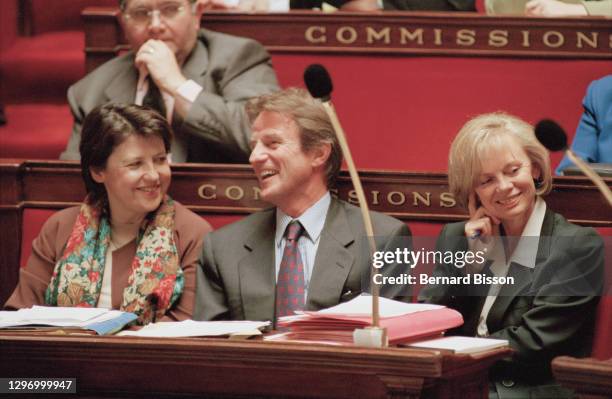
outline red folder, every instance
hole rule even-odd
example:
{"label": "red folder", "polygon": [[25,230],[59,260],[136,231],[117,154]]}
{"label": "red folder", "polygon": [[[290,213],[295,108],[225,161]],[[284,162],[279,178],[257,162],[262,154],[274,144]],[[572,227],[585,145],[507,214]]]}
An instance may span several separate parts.
{"label": "red folder", "polygon": [[[370,316],[345,315],[333,314],[323,314],[316,312],[303,312],[305,314],[279,320],[278,326],[282,328],[289,328],[290,332],[283,334],[283,339],[314,341],[329,341],[337,343],[352,343],[352,336],[353,330],[371,325],[372,320]],[[380,326],[386,328],[390,344],[400,344],[428,337],[438,336],[447,330],[464,324],[461,313],[446,307],[415,312],[399,316],[380,318]]]}

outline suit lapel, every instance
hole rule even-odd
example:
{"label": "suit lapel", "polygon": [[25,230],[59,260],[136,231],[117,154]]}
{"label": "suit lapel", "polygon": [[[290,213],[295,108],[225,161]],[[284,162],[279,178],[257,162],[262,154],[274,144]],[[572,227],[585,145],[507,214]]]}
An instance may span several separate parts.
{"label": "suit lapel", "polygon": [[244,242],[245,256],[240,260],[238,265],[241,297],[244,311],[244,319],[249,320],[273,320],[275,305],[275,264],[274,249],[275,215],[274,208],[263,213],[261,219],[256,223],[255,227]]}
{"label": "suit lapel", "polygon": [[535,266],[533,270],[529,268],[512,262],[506,276],[514,278],[514,284],[507,284],[503,286],[491,309],[487,318],[487,325],[490,331],[497,331],[502,327],[501,323],[505,314],[512,304],[516,297],[526,295],[526,288],[532,283],[534,273],[544,261],[548,258],[550,253],[551,237],[553,233],[554,217],[553,212],[547,209],[543,222],[539,240]]}
{"label": "suit lapel", "polygon": [[337,200],[332,199],[320,240],[316,256],[308,292],[306,307],[309,310],[324,308],[337,304],[342,294],[342,290],[348,275],[354,262],[354,255],[346,248],[356,240],[348,222],[346,213]]}
{"label": "suit lapel", "polygon": [[[195,47],[191,54],[182,67],[182,73],[188,80],[192,80],[201,86],[205,92],[209,90],[205,87],[204,79],[209,61],[207,50],[198,36]],[[190,148],[192,147],[191,136],[184,134],[182,127],[185,119],[174,111],[172,118],[172,124],[175,134],[173,144],[173,158],[175,162],[186,162],[193,159],[198,156],[191,153]]]}
{"label": "suit lapel", "polygon": [[188,79],[192,80],[203,86],[203,78],[207,72],[209,61],[208,52],[200,37],[202,36],[199,36],[194,49],[192,53],[185,63],[182,68],[183,75]]}
{"label": "suit lapel", "polygon": [[134,58],[133,54],[127,56],[123,61],[129,64],[129,68],[122,68],[121,72],[115,76],[115,77],[109,84],[105,90],[105,94],[108,100],[112,99],[114,102],[127,103],[129,104],[134,102],[136,96],[136,92],[138,77],[137,70],[133,66]]}

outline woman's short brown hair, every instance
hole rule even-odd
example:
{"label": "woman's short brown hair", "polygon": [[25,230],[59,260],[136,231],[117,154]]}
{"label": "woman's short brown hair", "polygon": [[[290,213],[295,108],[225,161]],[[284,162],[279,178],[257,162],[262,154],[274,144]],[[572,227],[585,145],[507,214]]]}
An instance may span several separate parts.
{"label": "woman's short brown hair", "polygon": [[121,144],[126,138],[132,135],[139,135],[145,137],[158,137],[163,140],[166,153],[170,151],[173,134],[171,128],[165,119],[158,113],[152,109],[132,104],[125,104],[109,103],[95,108],[86,116],[83,124],[80,143],[81,171],[90,204],[106,210],[108,202],[106,190],[103,184],[95,182],[91,175],[91,170],[103,170],[106,166],[107,160],[117,146]]}
{"label": "woman's short brown hair", "polygon": [[536,189],[536,195],[545,195],[549,193],[552,187],[552,178],[549,154],[545,147],[537,139],[532,126],[519,118],[502,112],[496,112],[478,116],[468,121],[461,129],[453,141],[449,155],[448,177],[449,181],[449,189],[461,205],[467,206],[469,195],[474,189],[477,178],[481,171],[481,161],[486,149],[502,135],[508,135],[514,138],[523,149],[531,161],[533,166],[540,170],[540,175]]}
{"label": "woman's short brown hair", "polygon": [[278,113],[286,116],[295,122],[299,129],[301,146],[305,153],[323,144],[330,144],[331,151],[326,163],[326,173],[327,187],[332,188],[342,164],[342,154],[340,146],[331,122],[321,102],[311,96],[306,90],[298,88],[289,88],[284,90],[254,98],[249,101],[246,106],[246,111],[252,124],[260,113],[265,111]]}

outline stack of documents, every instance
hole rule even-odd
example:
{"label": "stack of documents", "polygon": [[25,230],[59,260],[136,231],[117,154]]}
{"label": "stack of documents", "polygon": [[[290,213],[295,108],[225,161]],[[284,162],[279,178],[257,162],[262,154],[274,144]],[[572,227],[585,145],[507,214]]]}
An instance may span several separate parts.
{"label": "stack of documents", "polygon": [[407,346],[411,347],[429,349],[436,349],[448,351],[458,354],[470,354],[488,351],[495,349],[509,347],[509,340],[474,337],[456,336],[452,336],[450,337],[445,337],[429,340],[412,343]]}
{"label": "stack of documents", "polygon": [[22,309],[15,311],[0,311],[0,330],[13,332],[20,331],[40,332],[61,330],[67,333],[85,333],[103,335],[113,334],[138,318],[134,313],[98,308],[33,306],[32,308]]}
{"label": "stack of documents", "polygon": [[[316,312],[305,311],[293,316],[284,317],[279,320],[278,326],[282,328],[288,328],[289,332],[274,335],[266,338],[268,340],[280,341],[291,340],[327,343],[344,345],[353,343],[353,331],[372,325],[371,306],[372,300],[370,296],[361,295],[348,302]],[[387,329],[387,334],[390,344],[399,344],[426,338],[439,337],[448,329],[463,325],[463,319],[460,313],[454,310],[438,305],[399,302],[381,297],[379,302],[380,314],[380,326]]]}
{"label": "stack of documents", "polygon": [[269,326],[271,322],[249,321],[200,321],[186,320],[181,322],[162,322],[149,324],[137,331],[124,331],[118,334],[122,336],[155,337],[206,337],[235,336],[239,335],[245,337],[257,335],[261,335],[261,330]]}

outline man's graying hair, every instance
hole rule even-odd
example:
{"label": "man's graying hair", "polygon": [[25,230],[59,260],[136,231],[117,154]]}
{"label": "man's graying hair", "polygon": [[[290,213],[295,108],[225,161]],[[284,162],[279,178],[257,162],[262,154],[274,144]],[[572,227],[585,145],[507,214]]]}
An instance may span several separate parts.
{"label": "man's graying hair", "polygon": [[[125,10],[127,2],[127,0],[119,0],[119,6],[122,11]],[[197,2],[197,0],[189,0],[189,2],[193,4]]]}

